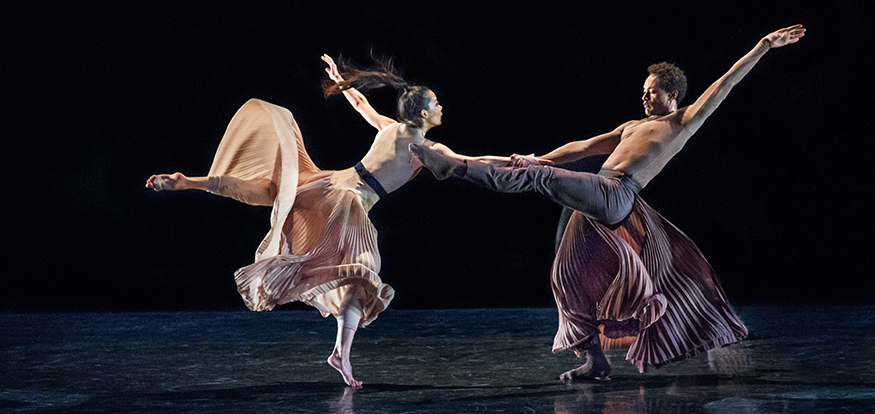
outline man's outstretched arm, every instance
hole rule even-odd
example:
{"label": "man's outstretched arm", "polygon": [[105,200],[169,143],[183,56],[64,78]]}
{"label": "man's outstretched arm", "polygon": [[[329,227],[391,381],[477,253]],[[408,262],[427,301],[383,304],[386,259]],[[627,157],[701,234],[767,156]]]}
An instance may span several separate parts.
{"label": "man's outstretched arm", "polygon": [[569,142],[542,156],[540,158],[556,164],[572,162],[591,155],[610,154],[618,145],[623,131],[631,121],[619,126],[613,131],[584,140]]}
{"label": "man's outstretched arm", "polygon": [[762,38],[754,48],[734,64],[730,70],[708,88],[693,104],[686,108],[681,123],[693,131],[697,130],[701,125],[723,101],[733,87],[752,69],[763,55],[771,49],[795,43],[805,34],[805,28],[800,24],[778,30]]}

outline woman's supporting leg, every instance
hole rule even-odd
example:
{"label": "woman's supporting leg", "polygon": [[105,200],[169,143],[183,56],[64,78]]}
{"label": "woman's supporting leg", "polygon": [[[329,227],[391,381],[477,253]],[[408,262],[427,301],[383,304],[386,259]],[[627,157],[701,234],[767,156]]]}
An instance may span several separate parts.
{"label": "woman's supporting leg", "polygon": [[363,383],[354,379],[352,373],[352,369],[349,357],[353,340],[361,318],[361,313],[360,296],[362,292],[360,288],[356,287],[350,287],[345,294],[343,301],[336,317],[337,321],[337,333],[335,346],[333,351],[327,361],[332,367],[339,371],[347,385],[354,387],[360,387]]}

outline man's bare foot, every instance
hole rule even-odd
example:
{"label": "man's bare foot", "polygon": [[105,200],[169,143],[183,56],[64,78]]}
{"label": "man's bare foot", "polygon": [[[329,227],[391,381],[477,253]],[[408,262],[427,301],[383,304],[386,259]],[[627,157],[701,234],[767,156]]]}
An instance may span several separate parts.
{"label": "man's bare foot", "polygon": [[586,363],[575,369],[566,372],[560,375],[560,380],[564,381],[587,380],[610,380],[611,368],[610,363],[604,354],[598,334],[596,334],[588,341],[587,347],[583,350],[575,350],[576,355],[581,358],[586,357]]}
{"label": "man's bare foot", "polygon": [[348,360],[344,360],[337,352],[333,352],[327,360],[327,362],[341,374],[345,382],[348,386],[357,388],[362,386],[362,382],[358,381],[353,378],[351,365]]}
{"label": "man's bare foot", "polygon": [[566,372],[560,375],[560,380],[565,381],[588,380],[595,380],[604,381],[610,379],[611,369],[610,365],[606,359],[602,361],[597,360],[594,362],[593,358],[588,358],[586,363],[575,369]]}
{"label": "man's bare foot", "polygon": [[152,175],[145,184],[146,188],[150,188],[156,191],[170,191],[181,190],[186,188],[187,177],[181,173],[177,172],[172,174],[166,174]]}
{"label": "man's bare foot", "polygon": [[414,144],[410,144],[409,149],[422,163],[425,167],[429,169],[438,180],[444,180],[450,177],[456,170],[463,171],[467,166],[462,162],[446,156],[428,148],[422,145]]}

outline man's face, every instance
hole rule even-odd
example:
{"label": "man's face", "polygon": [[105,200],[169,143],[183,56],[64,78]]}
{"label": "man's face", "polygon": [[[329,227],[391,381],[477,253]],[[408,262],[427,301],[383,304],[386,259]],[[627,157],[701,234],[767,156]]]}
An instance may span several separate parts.
{"label": "man's face", "polygon": [[666,91],[659,86],[658,79],[655,75],[649,75],[646,79],[643,88],[644,93],[642,97],[644,109],[647,116],[658,115],[665,115],[671,113],[674,107],[672,103],[676,93],[670,93]]}

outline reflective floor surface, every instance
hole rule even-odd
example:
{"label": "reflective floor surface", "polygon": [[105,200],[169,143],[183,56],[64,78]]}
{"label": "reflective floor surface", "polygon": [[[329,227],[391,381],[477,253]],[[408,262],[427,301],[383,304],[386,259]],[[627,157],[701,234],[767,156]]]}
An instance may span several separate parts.
{"label": "reflective floor surface", "polygon": [[752,332],[747,341],[640,375],[625,359],[623,350],[608,351],[614,370],[611,381],[564,384],[557,379],[560,373],[579,365],[573,353],[550,353],[556,322],[555,309],[389,310],[357,334],[352,355],[355,376],[365,384],[356,391],[344,385],[339,374],[324,363],[333,346],[335,323],[314,311],[130,313],[0,314],[0,413],[12,413],[384,413],[875,413],[875,307],[739,307],[737,311]]}

